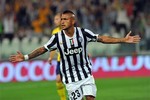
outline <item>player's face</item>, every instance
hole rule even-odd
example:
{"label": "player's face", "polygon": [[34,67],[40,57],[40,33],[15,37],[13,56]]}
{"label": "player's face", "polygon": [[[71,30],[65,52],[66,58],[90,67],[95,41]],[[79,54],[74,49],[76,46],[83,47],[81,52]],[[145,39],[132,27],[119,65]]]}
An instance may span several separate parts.
{"label": "player's face", "polygon": [[56,15],[54,18],[54,22],[55,26],[59,26],[61,21],[60,15]]}
{"label": "player's face", "polygon": [[61,17],[61,29],[65,30],[71,28],[69,27],[73,27],[75,22],[75,20],[73,19],[71,14],[62,14]]}

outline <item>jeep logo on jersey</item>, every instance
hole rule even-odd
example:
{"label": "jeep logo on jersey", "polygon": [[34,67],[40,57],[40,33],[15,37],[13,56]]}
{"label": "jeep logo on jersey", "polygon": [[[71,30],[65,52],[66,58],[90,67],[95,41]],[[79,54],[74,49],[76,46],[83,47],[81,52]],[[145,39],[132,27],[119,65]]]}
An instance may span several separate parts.
{"label": "jeep logo on jersey", "polygon": [[82,52],[82,47],[74,47],[72,48],[68,48],[63,51],[65,51],[65,55],[69,55],[78,54]]}

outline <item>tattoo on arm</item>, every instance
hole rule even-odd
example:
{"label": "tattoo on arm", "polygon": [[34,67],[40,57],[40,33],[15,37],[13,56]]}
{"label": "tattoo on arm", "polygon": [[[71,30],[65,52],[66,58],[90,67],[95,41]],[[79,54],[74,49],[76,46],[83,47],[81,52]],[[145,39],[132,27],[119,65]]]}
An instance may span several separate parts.
{"label": "tattoo on arm", "polygon": [[44,47],[41,47],[34,50],[34,51],[29,54],[27,55],[29,55],[29,59],[31,59],[43,54],[47,51]]}
{"label": "tattoo on arm", "polygon": [[116,38],[108,36],[100,36],[99,34],[97,42],[98,41],[99,42],[106,43],[110,43],[114,44],[115,43],[124,43],[124,38]]}

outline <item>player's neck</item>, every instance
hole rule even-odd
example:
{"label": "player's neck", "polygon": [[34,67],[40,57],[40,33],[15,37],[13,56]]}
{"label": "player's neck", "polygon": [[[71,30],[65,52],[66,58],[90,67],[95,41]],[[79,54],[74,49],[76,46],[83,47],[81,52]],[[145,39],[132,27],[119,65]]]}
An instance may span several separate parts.
{"label": "player's neck", "polygon": [[66,35],[69,37],[72,37],[74,34],[74,27],[71,27],[66,30],[64,30]]}

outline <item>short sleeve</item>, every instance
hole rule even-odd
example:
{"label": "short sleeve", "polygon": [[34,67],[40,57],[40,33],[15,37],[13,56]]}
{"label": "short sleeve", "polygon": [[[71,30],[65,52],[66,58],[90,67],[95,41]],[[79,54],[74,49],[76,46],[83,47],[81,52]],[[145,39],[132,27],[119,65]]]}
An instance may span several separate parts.
{"label": "short sleeve", "polygon": [[54,34],[46,44],[44,44],[44,47],[49,51],[56,50],[57,48],[57,36],[56,38],[57,33],[55,36]]}
{"label": "short sleeve", "polygon": [[91,31],[87,29],[84,29],[84,34],[86,37],[88,42],[97,42],[98,36],[98,34],[95,34]]}

